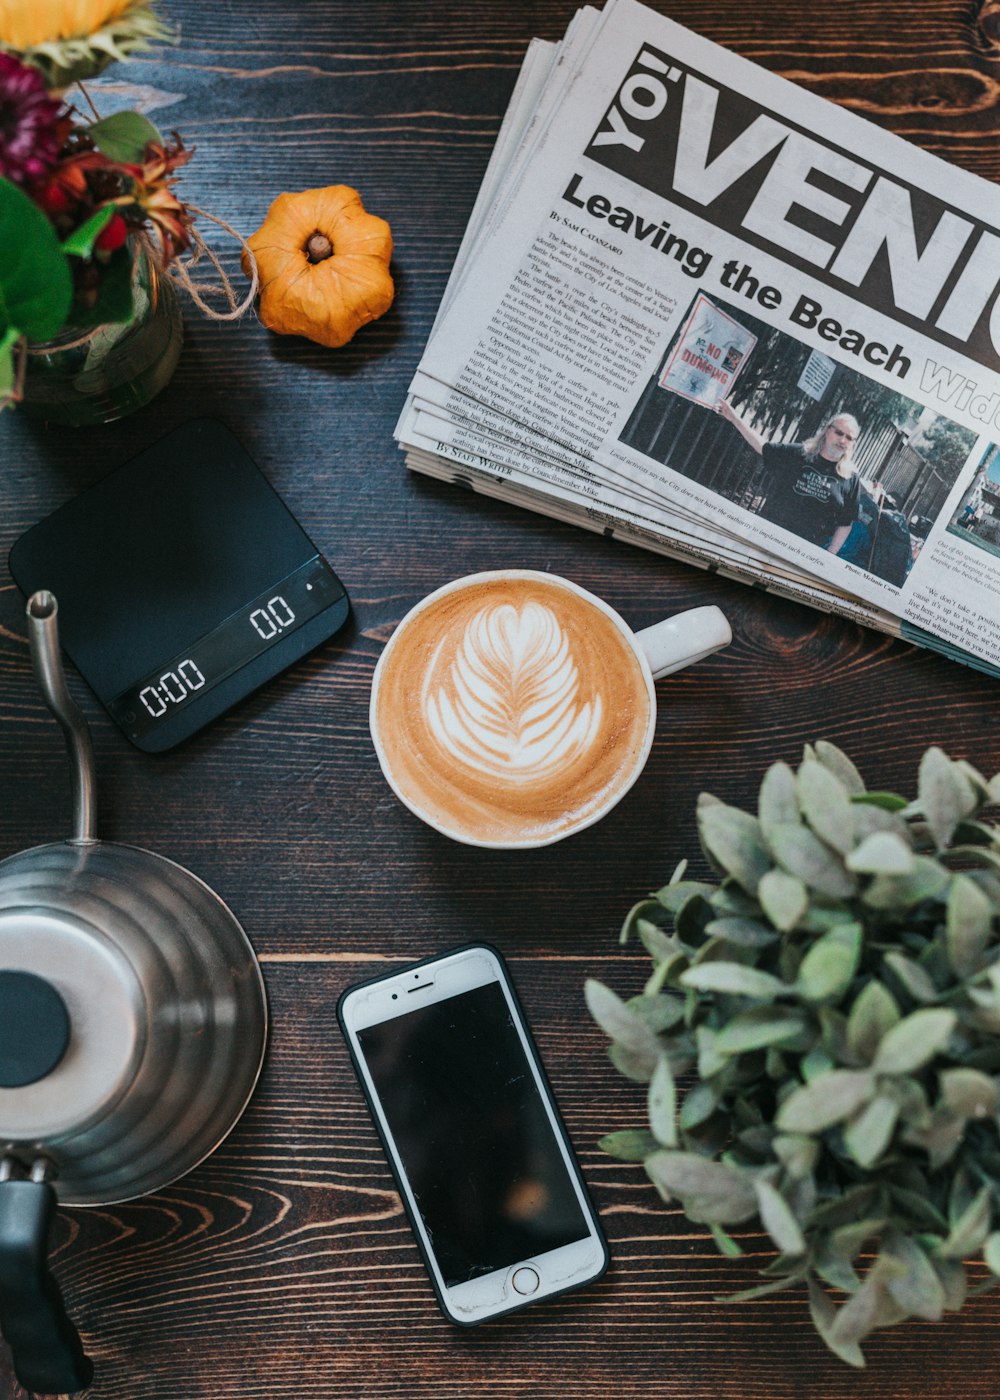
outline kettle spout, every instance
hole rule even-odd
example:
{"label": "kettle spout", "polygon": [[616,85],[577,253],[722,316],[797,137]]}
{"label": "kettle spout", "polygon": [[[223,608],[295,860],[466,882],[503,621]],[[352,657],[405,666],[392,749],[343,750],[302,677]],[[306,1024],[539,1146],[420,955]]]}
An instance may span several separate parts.
{"label": "kettle spout", "polygon": [[73,800],[74,807],[72,841],[76,843],[96,842],[96,791],[93,747],[88,722],[68,692],[60,653],[57,618],[58,606],[55,596],[45,589],[32,594],[27,605],[28,634],[35,677],[45,702],[63,730],[72,764]]}

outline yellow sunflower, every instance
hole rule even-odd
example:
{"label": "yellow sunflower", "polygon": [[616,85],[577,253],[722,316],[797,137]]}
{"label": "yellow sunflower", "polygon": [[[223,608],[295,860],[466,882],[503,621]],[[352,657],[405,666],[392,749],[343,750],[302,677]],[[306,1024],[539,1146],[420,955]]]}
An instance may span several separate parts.
{"label": "yellow sunflower", "polygon": [[153,0],[0,0],[0,50],[13,54],[42,71],[51,86],[64,87],[71,82],[92,77],[113,60],[119,60],[155,41],[168,41],[174,36],[169,27],[152,12]]}

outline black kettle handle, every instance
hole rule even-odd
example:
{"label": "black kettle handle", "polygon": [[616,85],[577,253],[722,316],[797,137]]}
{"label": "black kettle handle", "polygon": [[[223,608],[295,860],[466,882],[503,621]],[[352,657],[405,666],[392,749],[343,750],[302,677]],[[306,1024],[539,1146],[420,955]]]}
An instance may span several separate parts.
{"label": "black kettle handle", "polygon": [[93,1365],[84,1353],[78,1332],[66,1313],[59,1288],[47,1264],[48,1239],[57,1199],[53,1188],[47,1181],[10,1179],[0,1182],[0,1330],[11,1351],[15,1375],[27,1390],[47,1395],[78,1391],[87,1387],[93,1378]]}

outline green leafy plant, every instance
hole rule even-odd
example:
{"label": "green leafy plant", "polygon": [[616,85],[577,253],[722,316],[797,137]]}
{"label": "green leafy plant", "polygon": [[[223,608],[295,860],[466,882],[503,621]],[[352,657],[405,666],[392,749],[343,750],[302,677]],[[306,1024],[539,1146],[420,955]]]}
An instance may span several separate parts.
{"label": "green leafy plant", "polygon": [[871,1332],[913,1316],[931,1320],[962,1306],[969,1288],[963,1260],[981,1254],[987,1269],[983,1290],[1000,1279],[1000,830],[980,819],[983,808],[1000,800],[1000,776],[987,781],[970,765],[931,747],[920,762],[917,800],[867,790],[854,764],[832,744],[808,746],[798,771],[777,763],[763,777],[756,817],[704,794],[696,812],[702,851],[722,883],[687,880],[683,861],[667,886],[635,905],[624,922],[622,941],[637,933],[654,963],[642,993],[626,1001],[595,980],[586,985],[588,1009],[611,1039],[610,1058],[622,1075],[647,1085],[648,1128],[611,1133],[600,1145],[619,1159],[641,1162],[665,1202],[679,1202],[688,1218],[707,1225],[724,1255],[743,1253],[729,1228],[758,1220],[779,1253],[764,1269],[765,1283],[735,1297],[754,1298],[794,1285],[807,1285],[812,1318],[823,1340],[844,1362],[864,1366],[860,1344]]}

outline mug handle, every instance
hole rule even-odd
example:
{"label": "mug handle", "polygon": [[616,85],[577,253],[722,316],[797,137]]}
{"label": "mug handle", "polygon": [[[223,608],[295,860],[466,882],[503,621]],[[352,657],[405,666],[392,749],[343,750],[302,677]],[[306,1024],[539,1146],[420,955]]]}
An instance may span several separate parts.
{"label": "mug handle", "polygon": [[698,661],[727,646],[732,641],[732,631],[728,620],[718,607],[711,605],[685,611],[634,634],[634,639],[649,662],[654,680],[659,679]]}

